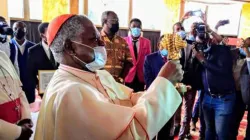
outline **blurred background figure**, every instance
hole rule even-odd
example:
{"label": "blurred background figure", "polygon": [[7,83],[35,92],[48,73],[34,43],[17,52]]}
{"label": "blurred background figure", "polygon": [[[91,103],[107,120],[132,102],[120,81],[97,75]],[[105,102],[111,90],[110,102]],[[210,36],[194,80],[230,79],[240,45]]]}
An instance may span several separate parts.
{"label": "blurred background figure", "polygon": [[0,50],[6,53],[6,54],[10,59],[16,70],[19,76],[19,70],[18,63],[17,59],[18,53],[16,53],[17,51],[17,47],[6,37],[11,36],[13,35],[13,31],[9,26],[6,21],[5,18],[0,16]]}
{"label": "blurred background figure", "polygon": [[30,96],[34,96],[31,98],[35,99],[35,90],[38,86],[38,74],[40,70],[56,70],[58,66],[59,65],[55,62],[54,57],[49,47],[48,48],[46,33],[47,35],[47,30],[49,23],[45,22],[46,23],[42,23],[38,26],[38,30],[40,34],[41,40],[41,42],[30,48],[29,47],[28,54],[27,71],[29,79],[29,93],[26,93]]}
{"label": "blurred background figure", "polygon": [[28,53],[28,49],[35,45],[34,43],[26,39],[27,32],[28,28],[26,24],[24,22],[18,21],[19,22],[15,22],[12,28],[14,32],[14,38],[10,41],[18,48],[16,53],[18,54],[18,63],[20,74],[20,79],[23,85],[22,87],[24,91],[29,102],[30,103],[34,102],[34,95],[30,95],[27,93],[31,93],[31,92],[28,86],[30,80],[28,76],[27,67]]}
{"label": "blurred background figure", "polygon": [[124,39],[118,35],[116,34],[119,30],[119,19],[116,13],[112,11],[106,11],[102,13],[101,21],[102,21],[101,39],[104,43],[107,51],[107,55],[108,59],[104,69],[111,73],[118,82],[123,83],[124,83],[124,79],[127,75],[132,65],[132,58],[130,54],[130,49],[129,51],[128,45]]}

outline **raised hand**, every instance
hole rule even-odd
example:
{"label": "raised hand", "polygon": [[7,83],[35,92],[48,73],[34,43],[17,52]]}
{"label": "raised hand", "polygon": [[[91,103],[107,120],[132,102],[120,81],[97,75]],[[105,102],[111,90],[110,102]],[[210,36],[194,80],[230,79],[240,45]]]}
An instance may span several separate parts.
{"label": "raised hand", "polygon": [[159,76],[163,77],[167,79],[173,83],[174,85],[177,82],[181,81],[183,78],[183,73],[184,73],[181,66],[179,61],[170,61],[166,63],[161,69],[158,75]]}

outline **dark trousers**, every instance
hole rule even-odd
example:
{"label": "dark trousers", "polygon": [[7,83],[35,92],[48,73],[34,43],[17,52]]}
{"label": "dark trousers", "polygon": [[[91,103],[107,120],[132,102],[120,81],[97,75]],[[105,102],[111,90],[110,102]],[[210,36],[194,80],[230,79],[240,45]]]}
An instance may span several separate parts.
{"label": "dark trousers", "polygon": [[198,92],[198,100],[196,101],[192,115],[192,121],[195,125],[197,123],[199,118],[200,118],[200,137],[205,137],[205,123],[203,114],[202,105],[202,101],[204,96],[204,92],[200,90]]}
{"label": "dark trousers", "polygon": [[144,91],[144,86],[146,85],[142,82],[140,82],[137,75],[135,75],[134,80],[130,83],[126,83],[124,84],[134,90],[134,92]]}
{"label": "dark trousers", "polygon": [[196,102],[195,103],[192,114],[192,121],[195,125],[197,123],[199,118],[199,114],[201,113],[200,110],[200,99],[201,101],[200,97],[201,91],[198,91],[198,98]]}
{"label": "dark trousers", "polygon": [[225,96],[219,98],[210,96],[209,93],[205,93],[203,100],[202,106],[203,110],[206,127],[206,131],[205,138],[207,140],[217,140],[215,139],[222,140],[229,140],[231,139],[230,130],[232,128],[233,114],[236,98],[236,94],[234,93],[225,95]]}
{"label": "dark trousers", "polygon": [[196,90],[191,90],[187,92],[186,92],[183,97],[184,97],[184,115],[181,130],[180,128],[179,139],[184,139],[186,135],[190,133],[190,124],[192,116],[192,111],[195,99],[196,94]]}
{"label": "dark trousers", "polygon": [[239,91],[237,92],[236,93],[236,102],[234,110],[234,117],[233,126],[231,130],[232,130],[231,135],[232,133],[232,138],[235,140],[237,140],[239,125],[240,127],[240,123],[244,115],[246,109],[246,105],[244,103],[242,99],[242,95],[240,91]]}
{"label": "dark trousers", "polygon": [[[181,129],[179,133],[179,138],[182,139],[186,136],[185,135],[189,134],[190,130],[190,124],[192,116],[192,110],[194,103],[196,94],[196,90],[191,90],[187,92],[183,95],[184,103],[184,114],[183,121]],[[180,105],[180,106],[177,110],[174,116],[174,127],[172,128],[172,132],[176,131],[174,129],[178,128],[180,126],[181,120],[181,113],[182,105]]]}
{"label": "dark trousers", "polygon": [[174,122],[174,117],[172,117],[164,126],[159,132],[155,138],[152,140],[173,140],[174,137],[171,135],[171,130],[173,126]]}

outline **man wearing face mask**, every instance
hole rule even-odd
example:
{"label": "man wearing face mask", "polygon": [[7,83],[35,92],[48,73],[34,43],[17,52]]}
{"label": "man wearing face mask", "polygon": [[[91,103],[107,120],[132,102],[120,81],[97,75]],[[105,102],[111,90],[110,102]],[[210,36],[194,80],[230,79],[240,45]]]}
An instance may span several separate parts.
{"label": "man wearing face mask", "polygon": [[104,68],[106,70],[111,73],[118,82],[123,83],[126,76],[132,64],[132,58],[129,50],[128,45],[124,39],[116,34],[118,32],[119,28],[119,20],[116,13],[112,11],[104,11],[102,15],[102,20],[101,18],[102,24],[101,39],[104,43],[107,51],[107,62]]}
{"label": "man wearing face mask", "polygon": [[[147,90],[153,82],[157,77],[161,69],[167,61],[168,51],[163,47],[159,45],[164,35],[162,35],[159,40],[158,43],[158,45],[159,51],[153,53],[148,55],[145,57],[145,61],[143,69],[144,76],[146,87]],[[157,140],[173,140],[174,138],[171,133],[171,131],[174,123],[173,116],[164,126],[157,135]]]}
{"label": "man wearing face mask", "polygon": [[49,23],[48,32],[48,44],[52,51],[56,61],[60,63],[60,67],[55,73],[47,88],[40,111],[36,129],[35,140],[80,140],[84,139],[93,140],[112,140],[117,139],[122,140],[139,139],[141,140],[152,139],[161,128],[169,119],[174,113],[181,102],[181,97],[173,85],[177,81],[182,79],[182,72],[180,64],[175,64],[171,62],[166,63],[161,70],[156,78],[147,91],[139,93],[133,93],[133,90],[115,81],[112,75],[105,70],[98,70],[104,67],[107,59],[107,54],[100,37],[99,33],[94,25],[86,16],[65,14],[57,17]]}
{"label": "man wearing face mask", "polygon": [[124,38],[129,45],[130,52],[133,60],[133,66],[130,70],[128,74],[125,79],[125,85],[133,89],[134,89],[135,92],[142,91],[144,90],[145,82],[144,83],[143,70],[143,66],[145,58],[145,56],[151,53],[151,41],[143,37],[141,37],[141,32],[142,24],[140,20],[136,18],[130,21],[130,30],[131,36],[126,37]]}
{"label": "man wearing face mask", "polygon": [[25,93],[30,104],[31,103],[32,103],[34,99],[33,100],[33,96],[28,94],[29,93],[30,93],[28,86],[29,80],[27,70],[27,69],[28,49],[35,45],[34,43],[27,40],[26,37],[27,31],[27,27],[25,23],[20,21],[16,22],[15,22],[13,26],[14,36],[14,37],[11,41],[18,49],[16,53],[18,54],[18,63],[20,74],[20,79],[23,85],[23,90]]}
{"label": "man wearing face mask", "polygon": [[[236,140],[238,135],[238,131],[240,126],[240,122],[241,122],[246,110],[246,106],[250,106],[250,75],[250,37],[245,40],[242,40],[240,47],[242,48],[235,48],[235,47],[232,49],[234,66],[233,67],[234,76],[236,88],[236,102],[234,110],[234,124],[231,130],[233,135],[232,140]],[[248,122],[247,126],[245,139],[248,140],[250,139],[250,123],[249,124]],[[250,115],[248,113],[247,120],[249,122],[250,122]],[[250,107],[248,107],[248,112],[250,112]],[[240,50],[244,51],[243,52],[243,53],[239,51]]]}
{"label": "man wearing face mask", "polygon": [[0,50],[6,53],[6,54],[10,59],[16,70],[19,76],[19,70],[18,63],[17,58],[18,60],[17,56],[18,56],[16,52],[17,52],[17,47],[10,41],[9,40],[7,37],[9,35],[13,35],[13,31],[8,25],[5,19],[5,18],[0,16]]}
{"label": "man wearing face mask", "polygon": [[30,48],[28,52],[28,58],[27,67],[29,78],[29,89],[30,93],[28,93],[28,95],[33,96],[33,101],[35,101],[35,90],[38,84],[38,74],[40,70],[56,70],[58,66],[58,65],[55,61],[52,53],[50,49],[47,44],[47,38],[46,36],[47,30],[49,23],[45,22],[46,23],[42,23],[38,26],[38,30],[40,34],[41,40],[41,42]]}
{"label": "man wearing face mask", "polygon": [[[184,104],[185,108],[184,109],[184,115],[183,119],[182,126],[180,125],[181,121],[181,114],[182,106],[179,107],[174,117],[174,125],[173,132],[175,136],[178,135],[179,135],[179,139],[182,140],[186,138],[191,138],[190,129],[190,123],[192,114],[192,110],[196,94],[196,92],[197,88],[189,82],[185,82],[185,79],[187,79],[186,72],[186,67],[184,64],[184,60],[182,60],[186,57],[183,54],[184,52],[185,53],[189,46],[188,44],[188,46],[183,49],[182,49],[180,53],[182,54],[181,56],[180,61],[182,65],[184,72],[184,80],[182,81],[185,85],[190,86],[193,88],[189,90],[183,95]],[[173,33],[176,34],[177,34],[182,37],[183,40],[186,40],[186,33],[181,23],[179,22],[178,22],[174,24],[173,29]],[[188,43],[191,41],[187,40]],[[188,78],[190,78],[189,76]]]}

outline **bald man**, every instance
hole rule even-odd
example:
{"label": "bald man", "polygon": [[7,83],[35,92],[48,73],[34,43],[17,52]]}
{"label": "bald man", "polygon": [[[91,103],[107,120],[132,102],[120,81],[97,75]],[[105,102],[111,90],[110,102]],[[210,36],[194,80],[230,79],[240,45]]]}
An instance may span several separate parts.
{"label": "bald man", "polygon": [[13,28],[14,33],[14,37],[11,41],[12,43],[16,45],[17,49],[18,48],[16,53],[18,54],[18,63],[20,74],[20,78],[23,85],[23,91],[24,91],[29,102],[30,103],[34,102],[35,98],[35,96],[34,95],[30,95],[27,93],[32,93],[28,87],[29,81],[27,70],[28,51],[28,49],[35,45],[34,43],[26,39],[27,31],[27,25],[23,22],[19,21],[14,23]]}
{"label": "bald man", "polygon": [[36,129],[35,140],[116,140],[114,139],[125,140],[139,139],[141,140],[152,139],[168,120],[171,118],[181,102],[181,98],[178,92],[173,85],[177,81],[182,79],[182,71],[179,63],[176,65],[170,62],[163,66],[158,76],[150,86],[147,91],[139,93],[133,93],[133,90],[116,82],[112,75],[105,70],[101,70],[105,65],[107,58],[106,50],[103,43],[100,39],[100,35],[93,23],[87,17],[78,15],[61,15],[53,20],[49,25],[48,29],[47,40],[56,60],[60,65],[59,69],[56,71],[49,84],[43,98]]}

